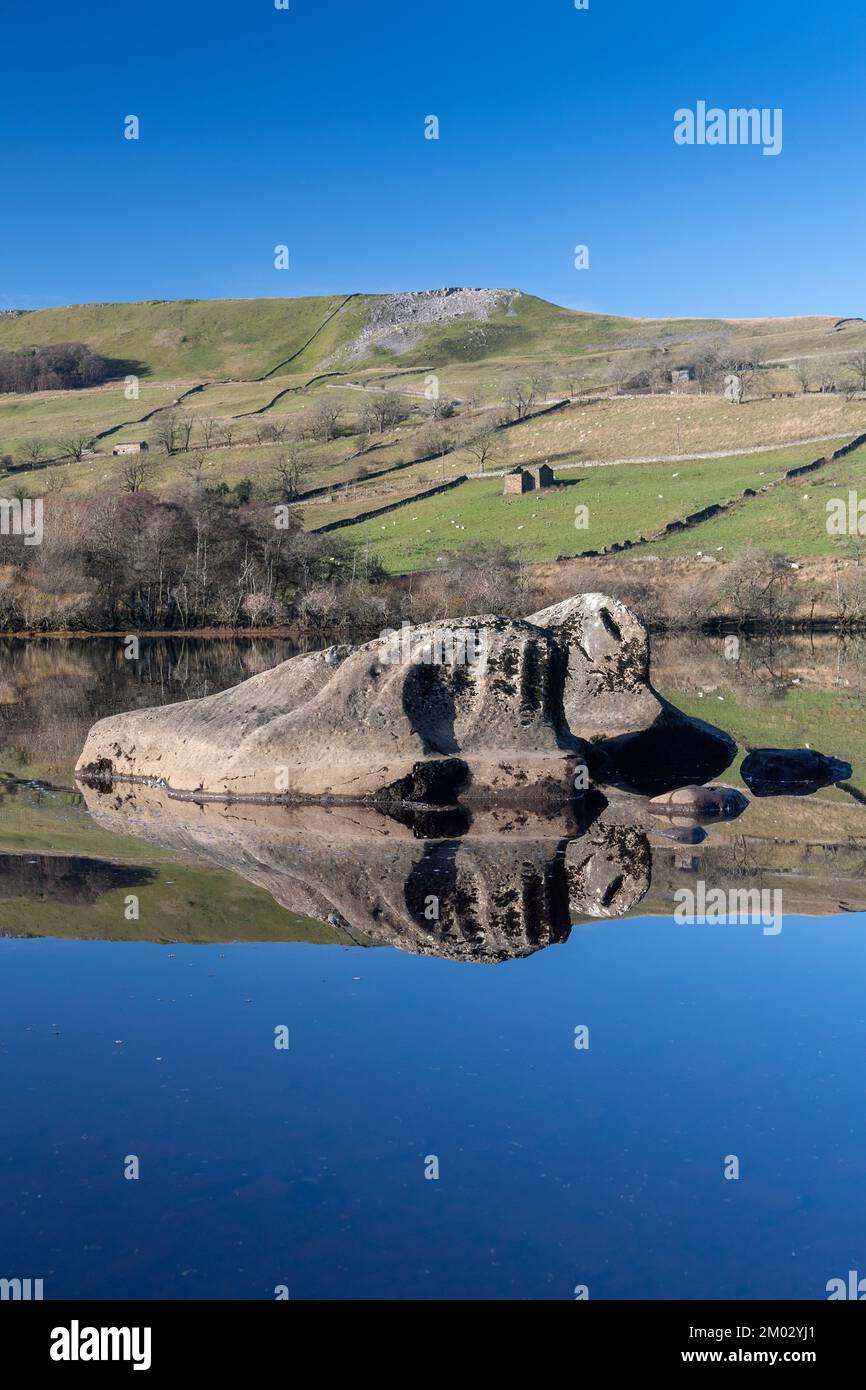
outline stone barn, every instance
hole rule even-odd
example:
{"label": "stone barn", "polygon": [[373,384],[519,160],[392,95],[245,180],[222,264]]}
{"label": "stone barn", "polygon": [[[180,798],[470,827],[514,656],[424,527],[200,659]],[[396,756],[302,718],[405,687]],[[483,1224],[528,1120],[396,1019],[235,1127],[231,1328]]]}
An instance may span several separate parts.
{"label": "stone barn", "polygon": [[690,365],[675,367],[670,374],[670,379],[673,384],[678,386],[685,385],[694,380],[696,376],[695,368]]}
{"label": "stone barn", "polygon": [[112,452],[114,456],[133,454],[137,454],[148,450],[149,446],[147,441],[143,440],[137,440],[120,443],[114,446]]}
{"label": "stone barn", "polygon": [[529,471],[533,479],[535,488],[540,489],[556,485],[556,481],[553,469],[546,463],[533,466],[527,471]]}
{"label": "stone barn", "polygon": [[531,471],[518,466],[505,475],[504,495],[519,495],[534,490],[536,484]]}

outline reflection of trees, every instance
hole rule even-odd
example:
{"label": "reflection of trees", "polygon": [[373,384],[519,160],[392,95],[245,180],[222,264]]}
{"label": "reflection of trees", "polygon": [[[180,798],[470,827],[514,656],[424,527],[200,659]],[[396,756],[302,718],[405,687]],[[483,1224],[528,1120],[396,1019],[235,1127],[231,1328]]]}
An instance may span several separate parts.
{"label": "reflection of trees", "polygon": [[296,645],[281,639],[223,640],[140,638],[138,660],[125,658],[123,637],[82,641],[8,639],[0,642],[0,772],[32,767],[68,778],[92,723],[117,710],[148,707],[216,693],[278,663],[296,652]]}
{"label": "reflection of trees", "polygon": [[[326,639],[316,636],[298,644],[285,639],[258,637],[248,639],[140,638],[138,660],[125,659],[123,636],[106,639],[0,639],[0,774],[35,767],[42,774],[67,782],[90,726],[97,720],[115,711],[159,705],[216,693],[270,667],[302,650],[317,649]],[[728,688],[746,708],[767,708],[785,699],[795,679],[814,689],[844,691],[848,700],[866,701],[866,635],[740,635],[738,660],[725,659],[725,638],[690,633],[657,635],[652,642],[653,680],[657,686],[671,693]]]}
{"label": "reflection of trees", "polygon": [[738,659],[726,658],[725,636],[666,634],[652,638],[652,672],[655,685],[670,691],[729,689],[746,708],[767,708],[786,699],[795,681],[825,691],[844,689],[847,696],[861,701],[866,695],[866,637],[860,634],[781,634],[739,635]]}

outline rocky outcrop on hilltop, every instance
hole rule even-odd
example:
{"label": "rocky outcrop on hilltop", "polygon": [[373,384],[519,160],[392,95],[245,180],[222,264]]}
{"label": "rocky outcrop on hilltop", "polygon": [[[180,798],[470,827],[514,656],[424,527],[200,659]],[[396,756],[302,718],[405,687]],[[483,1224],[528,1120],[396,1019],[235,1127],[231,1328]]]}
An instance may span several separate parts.
{"label": "rocky outcrop on hilltop", "polygon": [[502,308],[509,310],[519,294],[519,290],[454,287],[425,291],[388,294],[376,298],[363,328],[340,353],[343,360],[351,362],[365,358],[375,347],[398,355],[414,348],[421,340],[425,329],[437,325],[444,325],[459,319],[481,322],[487,322],[494,310]]}

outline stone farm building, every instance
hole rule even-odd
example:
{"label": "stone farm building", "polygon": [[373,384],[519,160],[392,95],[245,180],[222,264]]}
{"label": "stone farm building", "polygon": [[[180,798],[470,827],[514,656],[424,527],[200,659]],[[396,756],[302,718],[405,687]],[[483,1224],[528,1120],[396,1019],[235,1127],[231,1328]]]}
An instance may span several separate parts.
{"label": "stone farm building", "polygon": [[113,455],[119,455],[136,454],[148,450],[148,443],[144,440],[121,442],[114,446],[112,451]]}
{"label": "stone farm building", "polygon": [[673,368],[670,374],[671,384],[678,385],[684,385],[695,379],[696,374],[694,366],[689,365]]}
{"label": "stone farm building", "polygon": [[554,470],[547,463],[528,467],[518,466],[505,475],[504,495],[517,495],[556,485]]}

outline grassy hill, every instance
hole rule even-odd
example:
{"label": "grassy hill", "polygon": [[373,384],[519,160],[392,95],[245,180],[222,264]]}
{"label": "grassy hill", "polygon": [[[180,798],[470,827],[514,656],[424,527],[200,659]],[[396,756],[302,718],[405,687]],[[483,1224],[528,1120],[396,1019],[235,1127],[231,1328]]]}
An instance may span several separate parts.
{"label": "grassy hill", "polygon": [[213,378],[248,379],[263,375],[289,356],[300,352],[326,319],[347,297],[343,295],[320,298],[200,301],[149,301],[141,303],[84,305],[41,310],[14,317],[0,317],[0,350],[79,340],[107,357],[142,363],[142,374],[157,379]]}
{"label": "grassy hill", "polygon": [[[251,379],[265,375],[293,356],[295,369],[312,369],[352,343],[372,319],[387,325],[391,306],[397,315],[412,296],[342,294],[292,299],[151,301],[132,303],[78,305],[0,316],[0,350],[78,340],[106,356],[142,363],[142,373],[156,379]],[[843,353],[866,343],[866,323],[829,316],[766,320],[670,319],[651,320],[574,311],[519,292],[466,291],[467,296],[508,295],[481,318],[451,316],[448,298],[433,305],[439,321],[419,324],[416,338],[392,348],[375,341],[355,361],[370,366],[390,361],[433,368],[501,359],[505,362],[526,359],[553,364],[563,358],[603,358],[613,352],[637,360],[658,351],[676,361],[712,344],[728,344],[763,358],[785,359],[811,353]]]}
{"label": "grassy hill", "polygon": [[[640,319],[574,311],[514,290],[454,289],[387,295],[344,294],[312,298],[100,304],[0,315],[0,351],[78,339],[140,378],[138,395],[129,400],[121,378],[90,389],[0,395],[0,494],[47,498],[57,524],[66,525],[66,498],[78,504],[130,489],[133,480],[112,447],[135,438],[151,442],[136,488],[188,506],[206,491],[263,510],[288,494],[280,460],[292,447],[303,455],[292,496],[301,525],[312,533],[340,521],[340,542],[378,556],[392,574],[439,568],[448,554],[472,539],[504,542],[529,563],[634,540],[711,503],[726,503],[866,431],[866,393],[855,360],[866,353],[866,322],[829,316],[780,320]],[[820,503],[828,487],[866,485],[863,457],[856,455],[802,486],[797,482],[741,502],[706,524],[652,545],[665,557],[711,552],[725,560],[755,542],[803,555],[831,555],[841,548],[823,527]],[[547,493],[504,498],[501,474],[512,467],[550,462],[562,486]],[[736,360],[751,362],[746,401],[736,406],[723,397],[724,374]],[[188,423],[187,442],[168,449],[159,431],[172,411]],[[492,426],[496,445],[482,461],[472,453],[472,436]],[[441,496],[415,502],[415,494],[465,474],[469,480]],[[385,426],[375,420],[376,404],[389,394],[402,410]],[[700,368],[700,378],[672,386],[671,371],[682,364]],[[533,387],[526,419],[515,405],[515,382]],[[434,416],[429,392],[432,377],[447,408]],[[589,528],[574,527],[577,504],[589,507]],[[80,570],[73,569],[69,592],[82,593]],[[319,425],[331,410],[337,422],[323,434]],[[0,580],[6,562],[0,540]]]}

